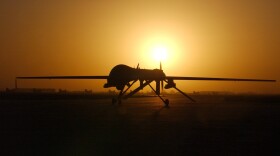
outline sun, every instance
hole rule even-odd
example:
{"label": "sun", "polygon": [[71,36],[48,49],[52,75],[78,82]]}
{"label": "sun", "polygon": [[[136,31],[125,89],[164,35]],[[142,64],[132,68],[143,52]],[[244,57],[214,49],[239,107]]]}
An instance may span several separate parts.
{"label": "sun", "polygon": [[183,58],[181,45],[180,42],[174,36],[170,35],[165,35],[159,34],[161,35],[151,36],[144,37],[142,42],[138,42],[141,43],[137,47],[139,54],[140,59],[140,63],[143,68],[157,68],[161,61],[162,65],[163,63],[164,68],[166,71],[170,70],[174,67],[179,63],[180,63],[180,60],[185,60],[181,58]]}
{"label": "sun", "polygon": [[156,46],[152,48],[152,50],[153,56],[156,61],[162,61],[166,60],[168,56],[167,57],[168,51],[168,50],[166,46],[160,45],[156,45]]}

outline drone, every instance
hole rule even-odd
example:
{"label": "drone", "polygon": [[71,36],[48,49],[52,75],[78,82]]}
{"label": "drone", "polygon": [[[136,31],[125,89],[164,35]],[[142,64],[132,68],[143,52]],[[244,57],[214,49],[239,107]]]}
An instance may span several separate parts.
{"label": "drone", "polygon": [[[144,87],[149,86],[153,91],[163,102],[165,106],[169,107],[169,100],[165,99],[161,96],[161,92],[163,89],[168,89],[173,88],[175,89],[187,98],[193,102],[197,102],[195,100],[177,87],[174,81],[181,80],[201,80],[224,81],[246,81],[269,82],[276,82],[276,80],[260,79],[236,78],[225,78],[203,77],[195,77],[173,76],[166,76],[162,69],[162,65],[160,61],[160,69],[140,69],[139,63],[136,68],[133,68],[123,64],[119,64],[112,68],[108,76],[36,76],[20,77],[16,77],[16,82],[18,78],[19,79],[102,79],[107,80],[103,87],[106,88],[115,87],[119,92],[117,97],[112,98],[112,103],[114,104],[116,103],[121,104],[123,99],[127,99],[131,97],[138,92],[144,88]],[[138,81],[140,82],[138,87],[128,93],[128,90]],[[156,84],[155,89],[150,83],[155,82]]]}

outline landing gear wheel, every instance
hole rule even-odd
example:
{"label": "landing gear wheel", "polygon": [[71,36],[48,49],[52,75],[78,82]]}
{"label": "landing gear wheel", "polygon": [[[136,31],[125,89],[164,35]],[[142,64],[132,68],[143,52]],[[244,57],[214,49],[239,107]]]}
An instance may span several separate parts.
{"label": "landing gear wheel", "polygon": [[113,97],[112,100],[112,104],[114,105],[117,101],[117,99]]}
{"label": "landing gear wheel", "polygon": [[167,99],[164,101],[165,107],[169,107],[169,100]]}
{"label": "landing gear wheel", "polygon": [[120,105],[122,103],[121,99],[118,99],[118,104]]}

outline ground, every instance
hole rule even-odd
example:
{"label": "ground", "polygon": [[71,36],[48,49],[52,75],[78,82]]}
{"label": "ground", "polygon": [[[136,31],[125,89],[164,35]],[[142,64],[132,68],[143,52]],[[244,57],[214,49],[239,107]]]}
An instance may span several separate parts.
{"label": "ground", "polygon": [[111,105],[111,99],[25,99],[0,99],[0,124],[1,146],[3,155],[76,155],[80,156],[95,155],[279,155],[280,153],[278,146],[279,137],[280,105],[280,100],[271,100],[271,97],[258,98],[250,97],[251,98],[230,97],[226,98],[218,96],[196,97],[197,103],[193,103],[180,96],[169,96],[170,103],[170,107],[164,107],[162,101],[155,97],[132,98],[125,101],[120,105]]}

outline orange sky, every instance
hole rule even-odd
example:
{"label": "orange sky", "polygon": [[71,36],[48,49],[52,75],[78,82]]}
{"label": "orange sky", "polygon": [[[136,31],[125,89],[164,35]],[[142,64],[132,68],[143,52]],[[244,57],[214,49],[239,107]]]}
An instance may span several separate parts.
{"label": "orange sky", "polygon": [[[166,75],[216,77],[256,78],[273,79],[280,80],[280,68],[279,64],[280,52],[280,2],[273,0],[239,0],[230,2],[222,0],[204,1],[160,1],[115,1],[111,0],[103,1],[74,1],[69,0],[41,1],[28,0],[24,1],[18,0],[13,1],[4,0],[0,1],[0,44],[0,89],[10,88],[14,87],[14,77],[19,76],[65,75],[107,75],[113,66],[120,64],[126,64],[133,67],[140,63],[140,68],[159,68],[159,62],[154,59],[150,49],[157,45],[164,45],[168,50],[168,58],[162,62]],[[186,82],[176,82],[183,91],[204,90],[233,91],[249,91],[267,93],[280,93],[280,83],[266,83],[190,81]],[[84,89],[101,90],[105,81],[83,80],[52,81],[46,80],[33,81],[23,80],[18,84],[22,87],[51,87],[71,89]]]}

